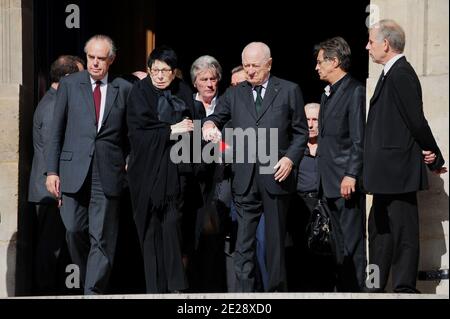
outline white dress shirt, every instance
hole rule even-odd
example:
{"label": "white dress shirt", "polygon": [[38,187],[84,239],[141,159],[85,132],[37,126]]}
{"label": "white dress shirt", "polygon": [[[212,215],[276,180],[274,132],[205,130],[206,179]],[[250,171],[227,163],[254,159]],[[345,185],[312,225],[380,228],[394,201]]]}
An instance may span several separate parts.
{"label": "white dress shirt", "polygon": [[205,107],[200,97],[199,93],[196,93],[196,95],[195,99],[198,101],[202,102],[202,104],[204,107],[206,112],[206,116],[208,116],[214,113],[215,108],[217,103],[217,96],[216,96],[213,98],[209,107]]}
{"label": "white dress shirt", "polygon": [[404,54],[398,54],[392,58],[385,64],[384,69],[384,75],[386,75],[389,71],[392,66],[401,58],[405,56]]}
{"label": "white dress shirt", "polygon": [[[268,78],[262,85],[261,96],[264,100],[264,98],[268,84],[269,80]],[[252,89],[254,100],[255,102],[257,97],[257,93],[254,86]]]}

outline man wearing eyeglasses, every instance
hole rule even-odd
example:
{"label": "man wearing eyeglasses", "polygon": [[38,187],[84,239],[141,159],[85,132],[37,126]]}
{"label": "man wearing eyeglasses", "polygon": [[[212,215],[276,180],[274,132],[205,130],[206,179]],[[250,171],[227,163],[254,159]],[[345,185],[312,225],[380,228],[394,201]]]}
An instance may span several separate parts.
{"label": "man wearing eyeglasses", "polygon": [[360,291],[364,282],[365,265],[364,238],[364,215],[361,208],[364,198],[360,191],[359,179],[361,178],[364,134],[365,112],[365,87],[348,74],[350,66],[351,50],[346,41],[340,37],[336,37],[323,42],[318,45],[316,70],[321,80],[328,83],[322,96],[320,109],[319,124],[318,151],[319,193],[325,198],[330,208],[333,230],[338,237],[336,251],[336,287],[338,291]]}
{"label": "man wearing eyeglasses", "polygon": [[[256,132],[258,141],[248,139],[244,144],[245,153],[252,145],[266,146],[266,151],[275,147],[278,164],[268,167],[267,162],[256,151],[254,159],[247,155],[242,163],[232,163],[233,172],[232,189],[237,210],[238,228],[234,261],[237,279],[237,291],[242,292],[252,292],[255,288],[255,238],[257,226],[263,211],[265,215],[266,230],[267,268],[270,276],[265,291],[287,291],[286,279],[284,241],[286,230],[285,220],[291,194],[296,190],[294,167],[298,165],[304,153],[308,138],[308,131],[302,94],[298,85],[271,75],[272,58],[269,47],[262,42],[253,42],[246,46],[242,54],[242,63],[247,76],[247,80],[227,90],[216,107],[215,113],[206,118],[203,127],[204,140],[221,141],[218,132],[228,120],[232,119],[232,128]],[[278,135],[277,139],[278,145],[270,139],[275,137],[275,131]],[[235,145],[234,151],[239,151]],[[240,154],[235,154],[235,160]],[[271,168],[269,174],[267,168]]]}
{"label": "man wearing eyeglasses", "polygon": [[96,35],[86,43],[85,50],[87,57],[87,70],[63,78],[58,89],[47,161],[47,176],[46,185],[49,192],[60,201],[62,219],[67,231],[66,239],[72,260],[79,268],[81,281],[85,294],[106,294],[113,263],[118,231],[119,205],[119,197],[124,187],[126,147],[126,133],[125,120],[126,100],[132,84],[119,78],[112,80],[108,73],[110,67],[114,61],[116,49],[112,40],[105,35]]}

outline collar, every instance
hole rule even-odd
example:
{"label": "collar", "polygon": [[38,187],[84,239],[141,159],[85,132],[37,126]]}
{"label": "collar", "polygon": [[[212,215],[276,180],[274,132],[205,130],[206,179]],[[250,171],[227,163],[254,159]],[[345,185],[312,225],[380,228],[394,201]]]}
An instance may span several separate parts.
{"label": "collar", "polygon": [[335,93],[343,82],[343,81],[348,75],[348,73],[347,73],[343,76],[336,82],[332,85],[327,85],[324,90],[327,97],[328,97],[332,94]]}
{"label": "collar", "polygon": [[384,75],[386,75],[394,64],[401,58],[405,56],[404,54],[397,54],[386,63],[384,67]]}
{"label": "collar", "polygon": [[[195,95],[195,100],[201,102],[202,102],[202,98],[201,100],[200,96],[198,92]],[[215,105],[216,103],[217,97],[217,93],[216,95],[211,101],[210,105]]]}
{"label": "collar", "polygon": [[[101,80],[100,80],[102,83],[102,85],[106,85],[108,82],[108,74],[106,74],[106,76]],[[97,80],[94,80],[89,74],[91,84],[92,86],[95,85]]]}

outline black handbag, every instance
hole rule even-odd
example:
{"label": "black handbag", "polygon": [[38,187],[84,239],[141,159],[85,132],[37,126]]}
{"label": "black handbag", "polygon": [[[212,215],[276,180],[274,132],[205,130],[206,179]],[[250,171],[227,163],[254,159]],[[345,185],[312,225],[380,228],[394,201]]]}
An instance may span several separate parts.
{"label": "black handbag", "polygon": [[325,255],[330,256],[335,254],[332,232],[333,231],[332,226],[329,209],[327,205],[323,200],[319,200],[312,212],[306,231],[307,237],[307,244],[309,249],[313,252],[320,255]]}

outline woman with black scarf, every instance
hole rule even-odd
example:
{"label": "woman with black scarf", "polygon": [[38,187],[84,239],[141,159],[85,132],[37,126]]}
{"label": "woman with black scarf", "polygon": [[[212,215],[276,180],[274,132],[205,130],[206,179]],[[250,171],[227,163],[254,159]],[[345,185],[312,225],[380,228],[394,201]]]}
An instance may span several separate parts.
{"label": "woman with black scarf", "polygon": [[135,221],[143,255],[147,292],[152,293],[178,292],[188,288],[182,258],[180,230],[179,225],[181,207],[183,203],[183,182],[180,173],[181,166],[170,159],[170,148],[177,142],[170,139],[171,135],[188,134],[194,129],[192,119],[194,117],[192,92],[188,85],[176,78],[174,70],[177,66],[177,55],[171,48],[161,47],[154,50],[150,55],[147,62],[149,76],[138,82],[133,86],[128,99],[127,121],[131,148],[128,166],[128,176]]}

